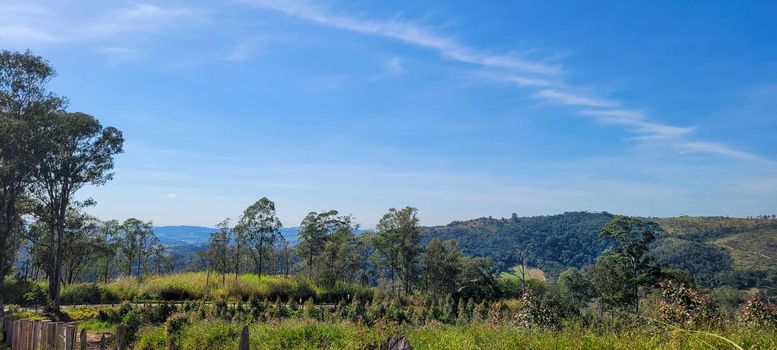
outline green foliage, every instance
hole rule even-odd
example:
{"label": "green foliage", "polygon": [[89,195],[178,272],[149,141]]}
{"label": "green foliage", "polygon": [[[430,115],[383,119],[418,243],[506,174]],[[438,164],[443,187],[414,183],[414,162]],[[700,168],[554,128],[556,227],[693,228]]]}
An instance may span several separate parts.
{"label": "green foliage", "polygon": [[422,232],[422,242],[428,244],[432,238],[438,238],[442,240],[453,239],[457,240],[464,254],[472,256],[490,257],[497,271],[505,271],[518,264],[514,248],[520,244],[527,253],[529,265],[538,267],[547,273],[550,279],[554,279],[564,269],[570,267],[580,268],[594,262],[596,256],[601,254],[610,242],[599,235],[600,229],[614,217],[606,213],[569,212],[560,215],[528,217],[509,219],[499,219],[483,218],[466,221],[456,221],[444,226],[426,227]]}

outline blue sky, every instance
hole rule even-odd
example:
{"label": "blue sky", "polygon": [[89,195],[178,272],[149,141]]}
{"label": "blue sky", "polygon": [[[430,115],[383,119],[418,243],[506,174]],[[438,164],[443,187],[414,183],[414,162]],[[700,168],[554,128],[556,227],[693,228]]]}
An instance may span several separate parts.
{"label": "blue sky", "polygon": [[81,191],[99,202],[90,211],[102,219],[136,217],[162,225],[187,224],[212,226],[225,217],[237,217],[244,208],[263,195],[275,200],[284,226],[295,226],[307,212],[334,209],[353,214],[361,225],[370,228],[389,207],[418,206],[423,225],[484,216],[537,215],[576,210],[601,211],[638,215],[752,215],[777,213],[777,32],[777,3],[764,1],[570,2],[372,1],[344,2],[248,0],[217,2],[0,1],[0,49],[30,50],[47,58],[59,73],[50,88],[70,99],[70,109],[89,113],[125,132],[125,153],[116,158],[116,178],[105,186]]}

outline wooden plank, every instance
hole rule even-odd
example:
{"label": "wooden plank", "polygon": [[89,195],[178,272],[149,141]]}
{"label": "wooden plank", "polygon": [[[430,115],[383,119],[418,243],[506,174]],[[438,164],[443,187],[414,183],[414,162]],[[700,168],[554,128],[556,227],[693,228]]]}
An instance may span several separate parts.
{"label": "wooden plank", "polygon": [[57,326],[56,322],[51,322],[46,325],[47,329],[47,341],[45,349],[56,349],[57,343]]}
{"label": "wooden plank", "polygon": [[87,334],[85,329],[81,329],[79,340],[79,345],[80,345],[79,349],[82,350],[86,350],[87,348]]}
{"label": "wooden plank", "polygon": [[55,347],[54,349],[57,350],[64,350],[65,346],[64,335],[64,328],[65,324],[62,322],[57,322],[56,325]]}
{"label": "wooden plank", "polygon": [[125,326],[117,326],[116,335],[115,334],[116,349],[119,350],[127,350],[126,330]]}
{"label": "wooden plank", "polygon": [[40,320],[37,320],[33,321],[33,330],[32,343],[30,349],[33,350],[38,350],[39,348],[40,343],[41,325],[42,324]]}
{"label": "wooden plank", "polygon": [[39,332],[36,350],[46,350],[48,343],[48,324],[51,322],[48,320],[42,320],[39,325]]}
{"label": "wooden plank", "polygon": [[65,327],[65,350],[75,350],[75,325],[71,324],[66,324]]}
{"label": "wooden plank", "polygon": [[12,347],[11,345],[12,350],[18,350],[20,349],[19,340],[19,336],[20,332],[21,324],[22,323],[17,320],[16,320],[13,325],[13,326]]}

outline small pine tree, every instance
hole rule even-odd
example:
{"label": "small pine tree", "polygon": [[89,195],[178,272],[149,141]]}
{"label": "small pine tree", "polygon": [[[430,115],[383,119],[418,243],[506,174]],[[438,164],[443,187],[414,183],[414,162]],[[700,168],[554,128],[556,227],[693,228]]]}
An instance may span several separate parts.
{"label": "small pine tree", "polygon": [[457,316],[456,323],[459,325],[464,325],[468,324],[469,320],[468,314],[466,310],[466,305],[463,300],[464,299],[459,299],[458,301]]}

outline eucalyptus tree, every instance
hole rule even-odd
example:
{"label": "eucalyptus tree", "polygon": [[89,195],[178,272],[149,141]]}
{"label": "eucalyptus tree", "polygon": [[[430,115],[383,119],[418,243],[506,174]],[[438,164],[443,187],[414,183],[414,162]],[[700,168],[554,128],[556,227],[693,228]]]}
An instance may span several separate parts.
{"label": "eucalyptus tree", "polygon": [[151,222],[145,222],[135,218],[129,218],[123,222],[120,229],[119,244],[119,249],[125,259],[126,276],[132,276],[133,265],[135,265],[136,276],[140,278],[145,260],[153,251],[155,247],[156,237],[153,231],[153,226]]}
{"label": "eucalyptus tree", "polygon": [[297,247],[298,255],[307,261],[309,271],[312,275],[314,268],[315,258],[323,251],[325,244],[332,233],[341,226],[346,224],[350,225],[349,217],[338,216],[338,210],[330,210],[322,213],[312,212],[308,213],[302,221],[300,225],[300,230],[298,233],[298,243]]}
{"label": "eucalyptus tree", "polygon": [[596,260],[598,265],[600,260],[605,264],[609,264],[608,269],[612,269],[616,265],[624,265],[617,267],[625,272],[620,282],[621,293],[626,302],[632,305],[635,313],[639,313],[640,287],[654,284],[660,275],[660,268],[654,263],[654,259],[648,252],[661,230],[657,223],[636,218],[623,216],[617,216],[601,229],[601,236],[615,241],[614,247],[605,253],[604,258]]}
{"label": "eucalyptus tree", "polygon": [[398,276],[402,282],[405,295],[409,295],[418,275],[418,259],[422,251],[420,244],[420,232],[419,221],[417,217],[417,209],[412,207],[406,207],[400,210],[392,208],[382,217],[376,227],[375,244],[377,262],[386,267],[389,272],[392,283],[392,288],[398,293],[395,286],[395,280]]}
{"label": "eucalyptus tree", "polygon": [[[56,75],[54,69],[44,59],[29,52],[22,53],[6,51],[0,51],[0,289],[2,289],[4,279],[13,265],[25,227],[23,218],[24,212],[23,203],[28,194],[34,171],[43,151],[43,122],[49,114],[62,108],[65,104],[64,100],[57,97],[46,88],[47,83]],[[0,315],[3,315],[3,298],[0,294]]]}
{"label": "eucalyptus tree", "polygon": [[280,230],[282,226],[281,222],[276,216],[275,204],[265,196],[247,208],[245,209],[236,226],[235,231],[240,232],[240,237],[249,253],[250,256],[254,263],[256,271],[260,277],[265,269],[267,259],[274,247],[276,241],[283,240]]}
{"label": "eucalyptus tree", "polygon": [[356,237],[354,232],[358,227],[352,224],[353,219],[349,216],[336,217],[333,222],[337,222],[337,225],[333,227],[332,231],[325,236],[325,240],[320,252],[314,258],[314,266],[312,274],[317,282],[326,287],[334,287],[337,282],[354,282],[357,270],[361,267],[361,260],[362,256],[360,242]]}
{"label": "eucalyptus tree", "polygon": [[232,230],[230,227],[230,219],[228,218],[216,225],[217,230],[211,233],[208,242],[207,252],[210,265],[216,272],[221,274],[222,278],[222,285],[225,284],[226,273],[229,272],[231,265],[231,260],[229,255],[230,251],[230,244],[233,235]]}
{"label": "eucalyptus tree", "polygon": [[426,291],[432,298],[439,299],[455,292],[458,280],[463,268],[463,260],[464,256],[460,249],[456,240],[447,240],[443,241],[438,238],[433,238],[427,245],[424,253],[421,259],[421,263],[423,268],[423,284]]}

